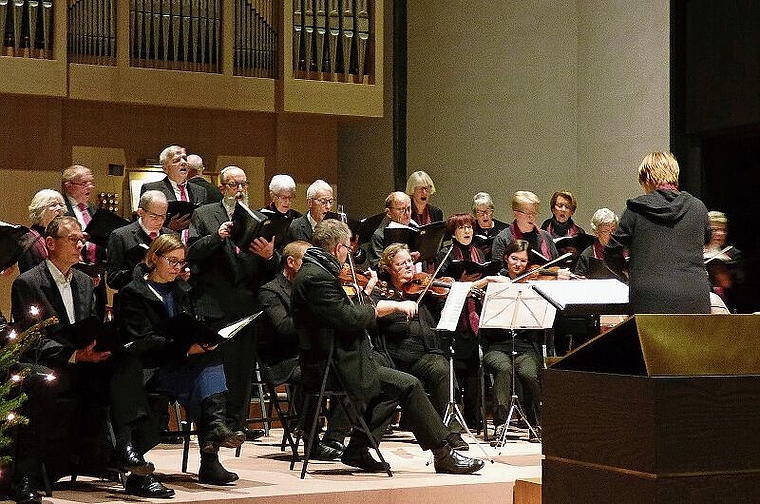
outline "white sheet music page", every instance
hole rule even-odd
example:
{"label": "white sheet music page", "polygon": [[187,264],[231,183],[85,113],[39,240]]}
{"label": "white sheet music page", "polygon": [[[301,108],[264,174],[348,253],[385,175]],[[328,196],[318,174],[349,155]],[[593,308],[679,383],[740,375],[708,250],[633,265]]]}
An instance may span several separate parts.
{"label": "white sheet music page", "polygon": [[449,292],[436,329],[440,330],[455,331],[459,320],[464,303],[470,293],[472,282],[454,282]]}
{"label": "white sheet music page", "polygon": [[629,302],[629,290],[627,285],[615,279],[589,279],[585,280],[553,281],[538,281],[530,282],[542,293],[549,296],[564,309],[569,305],[619,304],[624,305]]}

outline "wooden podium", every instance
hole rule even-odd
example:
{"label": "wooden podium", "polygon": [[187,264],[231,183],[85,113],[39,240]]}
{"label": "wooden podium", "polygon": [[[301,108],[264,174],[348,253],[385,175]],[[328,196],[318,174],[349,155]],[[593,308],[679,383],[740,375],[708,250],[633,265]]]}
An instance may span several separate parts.
{"label": "wooden podium", "polygon": [[572,352],[542,373],[543,406],[542,413],[544,462],[542,481],[544,503],[709,503],[760,502],[760,315],[637,315]]}

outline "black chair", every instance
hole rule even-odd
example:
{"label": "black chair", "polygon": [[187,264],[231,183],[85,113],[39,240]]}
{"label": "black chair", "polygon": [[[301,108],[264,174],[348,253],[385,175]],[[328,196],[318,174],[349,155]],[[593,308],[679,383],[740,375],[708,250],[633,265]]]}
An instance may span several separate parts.
{"label": "black chair", "polygon": [[[315,412],[310,424],[309,434],[304,447],[304,454],[300,478],[304,479],[311,453],[313,442],[318,442],[316,434],[317,425],[322,407],[326,398],[330,396],[332,405],[337,402],[344,410],[353,423],[354,427],[360,429],[367,437],[381,462],[386,468],[386,472],[389,477],[393,476],[390,466],[386,462],[365,420],[354,403],[351,397],[347,392],[348,388],[340,375],[337,371],[333,356],[334,352],[334,340],[328,355],[322,378],[319,392],[305,394],[302,416],[310,409],[306,403],[315,400],[314,407]],[[293,448],[290,469],[292,470],[298,460],[297,443]],[[302,426],[304,420],[310,420],[305,418],[301,418]],[[345,400],[334,401],[337,397]],[[329,380],[331,387],[327,387]]]}

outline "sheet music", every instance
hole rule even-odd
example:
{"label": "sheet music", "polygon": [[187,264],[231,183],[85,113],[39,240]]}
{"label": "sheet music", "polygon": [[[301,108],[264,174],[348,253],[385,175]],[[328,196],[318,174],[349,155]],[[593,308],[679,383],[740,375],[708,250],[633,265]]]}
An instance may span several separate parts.
{"label": "sheet music", "polygon": [[530,284],[514,283],[493,283],[488,284],[480,319],[480,328],[515,329],[535,329],[548,328],[552,326],[556,313],[556,309],[534,290]]}
{"label": "sheet music", "polygon": [[217,332],[222,337],[226,339],[230,339],[251,322],[264,312],[260,311],[255,314],[242,318],[224,327]]}
{"label": "sheet music", "polygon": [[615,279],[589,279],[585,280],[555,281],[535,281],[531,283],[536,290],[552,299],[559,309],[565,309],[570,305],[627,305],[629,301],[629,290],[627,285]]}
{"label": "sheet music", "polygon": [[470,293],[472,282],[454,282],[449,292],[436,329],[440,330],[455,331],[457,327],[458,323],[464,303]]}

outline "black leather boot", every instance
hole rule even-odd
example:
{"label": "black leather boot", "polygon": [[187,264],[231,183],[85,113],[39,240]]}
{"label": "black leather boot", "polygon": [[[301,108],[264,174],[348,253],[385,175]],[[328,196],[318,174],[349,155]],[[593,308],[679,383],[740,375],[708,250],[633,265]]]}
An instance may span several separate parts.
{"label": "black leather boot", "polygon": [[228,471],[223,467],[219,461],[217,453],[202,453],[199,472],[199,483],[218,485],[226,485],[240,479],[236,473]]}
{"label": "black leather boot", "polygon": [[205,399],[201,402],[201,418],[200,423],[201,453],[215,454],[219,447],[236,448],[240,446],[245,440],[245,434],[241,431],[233,431],[226,425],[226,394],[222,393],[217,393]]}

